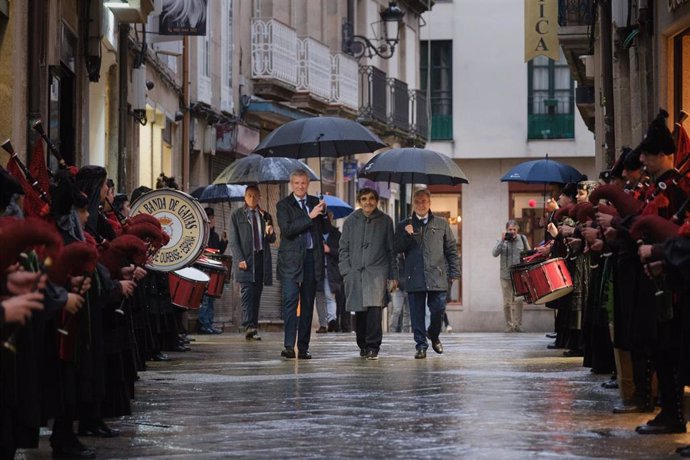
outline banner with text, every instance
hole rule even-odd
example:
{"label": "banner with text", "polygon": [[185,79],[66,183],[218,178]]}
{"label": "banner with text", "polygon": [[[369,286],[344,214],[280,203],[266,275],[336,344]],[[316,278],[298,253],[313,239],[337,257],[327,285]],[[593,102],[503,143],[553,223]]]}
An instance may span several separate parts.
{"label": "banner with text", "polygon": [[558,37],[558,0],[525,0],[525,62],[528,62],[537,56],[542,55],[555,61],[559,61],[560,57]]}

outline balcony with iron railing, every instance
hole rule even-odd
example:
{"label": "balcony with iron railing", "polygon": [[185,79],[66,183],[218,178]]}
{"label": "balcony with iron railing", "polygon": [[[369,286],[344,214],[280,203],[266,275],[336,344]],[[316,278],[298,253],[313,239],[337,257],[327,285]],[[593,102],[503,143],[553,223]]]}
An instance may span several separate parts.
{"label": "balcony with iron railing", "polygon": [[574,79],[581,83],[585,83],[586,77],[586,70],[584,65],[580,59],[581,56],[591,54],[591,45],[592,41],[590,36],[593,32],[594,10],[595,6],[593,0],[559,0],[558,21],[559,25],[558,30],[558,36],[560,45]]}
{"label": "balcony with iron railing", "polygon": [[532,109],[528,115],[528,139],[536,140],[539,139],[574,139],[574,99],[572,95],[564,96],[560,96],[556,98],[542,95],[529,97],[529,102]]}
{"label": "balcony with iron railing", "polygon": [[428,133],[427,97],[424,91],[417,89],[410,90],[410,112],[411,116],[410,125],[410,132],[418,138],[427,139]]}
{"label": "balcony with iron railing", "polygon": [[389,90],[388,113],[388,124],[397,130],[405,132],[409,131],[410,123],[410,99],[409,92],[407,83],[395,78],[389,78],[387,82]]}
{"label": "balcony with iron railing", "polygon": [[587,27],[592,26],[594,15],[594,4],[593,0],[558,0],[558,23],[560,27],[579,27],[583,26]]}

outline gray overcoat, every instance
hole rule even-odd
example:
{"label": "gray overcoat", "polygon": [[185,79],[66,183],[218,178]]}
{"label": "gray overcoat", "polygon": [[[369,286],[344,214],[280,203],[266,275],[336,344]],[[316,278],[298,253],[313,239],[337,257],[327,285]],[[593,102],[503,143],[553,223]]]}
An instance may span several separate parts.
{"label": "gray overcoat", "polygon": [[364,311],[368,307],[384,307],[387,302],[387,280],[393,279],[392,266],[394,257],[393,246],[393,223],[390,217],[377,209],[369,217],[365,216],[360,208],[347,218],[343,226],[342,236],[340,240],[339,257],[339,269],[344,278],[346,302],[346,310],[352,312]]}

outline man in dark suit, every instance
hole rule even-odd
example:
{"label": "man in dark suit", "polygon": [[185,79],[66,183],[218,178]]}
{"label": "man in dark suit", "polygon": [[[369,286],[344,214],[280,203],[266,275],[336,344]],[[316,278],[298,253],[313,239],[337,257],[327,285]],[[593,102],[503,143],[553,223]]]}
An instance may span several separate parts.
{"label": "man in dark suit", "polygon": [[246,187],[245,196],[245,206],[236,210],[231,214],[229,244],[233,257],[234,268],[233,273],[235,281],[239,283],[242,307],[242,322],[247,340],[260,340],[258,333],[258,322],[259,310],[263,286],[272,284],[272,263],[270,246],[276,239],[270,214],[261,209],[259,205],[261,196],[258,187],[254,185]]}
{"label": "man in dark suit", "polygon": [[[307,195],[309,178],[305,170],[295,170],[290,177],[290,183],[293,193],[277,203],[277,218],[281,233],[281,239],[278,256],[277,273],[282,283],[284,334],[284,349],[280,355],[290,360],[296,357],[294,347],[297,338],[298,359],[312,359],[308,350],[309,346],[314,303],[317,282],[322,282],[324,275],[324,251],[322,241],[326,204],[315,196]],[[299,320],[297,318],[298,301],[301,306]]]}

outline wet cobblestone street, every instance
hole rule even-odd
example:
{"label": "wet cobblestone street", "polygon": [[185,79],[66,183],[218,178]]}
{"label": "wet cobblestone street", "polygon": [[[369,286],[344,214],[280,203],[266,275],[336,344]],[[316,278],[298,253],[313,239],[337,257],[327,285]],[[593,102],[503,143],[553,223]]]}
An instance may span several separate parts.
{"label": "wet cobblestone street", "polygon": [[[281,359],[282,333],[265,333],[261,342],[247,342],[242,335],[227,333],[216,336],[195,336],[191,352],[171,354],[172,362],[150,363],[137,385],[133,416],[107,422],[122,431],[120,438],[108,439],[81,438],[84,443],[97,449],[99,458],[294,458],[452,458],[495,459],[537,457],[582,458],[677,458],[675,448],[690,442],[690,435],[640,436],[633,429],[650,418],[649,414],[615,415],[610,411],[619,394],[601,387],[610,375],[595,375],[581,365],[581,358],[562,358],[562,350],[546,350],[549,340],[541,333],[513,334],[492,333],[442,334],[445,353],[437,356],[430,348],[427,360],[415,360],[412,334],[385,334],[379,361],[361,359],[352,334],[313,334],[311,352],[315,358],[306,362]],[[49,458],[48,431],[41,435],[41,449],[22,452],[17,458]]]}

